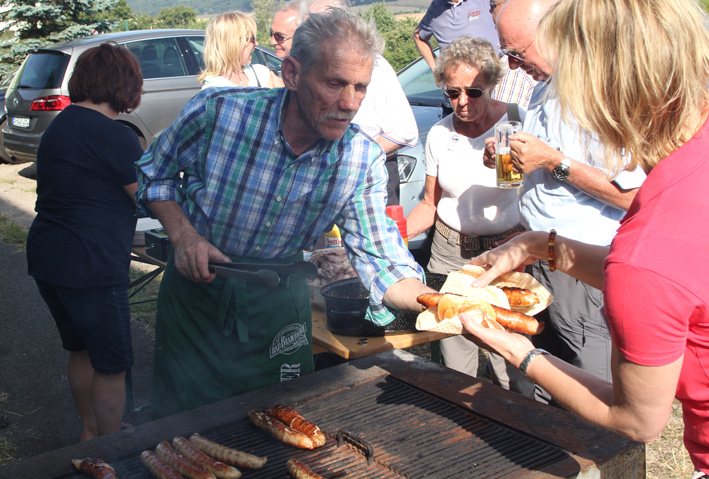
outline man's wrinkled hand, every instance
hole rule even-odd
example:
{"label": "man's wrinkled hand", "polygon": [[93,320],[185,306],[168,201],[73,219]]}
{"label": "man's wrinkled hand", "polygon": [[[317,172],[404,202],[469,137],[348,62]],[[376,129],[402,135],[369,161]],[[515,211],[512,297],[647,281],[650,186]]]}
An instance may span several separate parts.
{"label": "man's wrinkled hand", "polygon": [[527,133],[520,132],[510,137],[511,158],[515,168],[520,172],[524,174],[528,174],[538,169],[546,169],[551,171],[555,165],[559,163],[560,159],[559,157],[563,158],[563,153],[553,148],[546,143],[535,136]]}
{"label": "man's wrinkled hand", "polygon": [[194,282],[211,282],[216,277],[216,273],[210,273],[208,264],[210,261],[219,262],[231,262],[230,258],[223,254],[218,249],[199,234],[194,233],[183,236],[173,245],[174,251],[175,264],[179,272],[184,276]]}

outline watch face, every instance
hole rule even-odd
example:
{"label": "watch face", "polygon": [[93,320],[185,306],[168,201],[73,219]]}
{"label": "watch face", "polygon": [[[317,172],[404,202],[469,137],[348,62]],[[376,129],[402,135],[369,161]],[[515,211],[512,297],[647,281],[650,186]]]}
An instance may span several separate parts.
{"label": "watch face", "polygon": [[561,181],[563,181],[567,179],[569,175],[569,167],[563,164],[559,164],[553,169],[552,174],[555,178]]}

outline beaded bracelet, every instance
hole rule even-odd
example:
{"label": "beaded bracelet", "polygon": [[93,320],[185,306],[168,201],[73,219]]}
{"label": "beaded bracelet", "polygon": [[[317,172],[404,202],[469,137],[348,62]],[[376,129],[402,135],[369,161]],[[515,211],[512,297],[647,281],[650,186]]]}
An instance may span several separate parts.
{"label": "beaded bracelet", "polygon": [[555,259],[555,249],[554,251],[556,231],[555,229],[551,229],[548,239],[548,257],[547,259],[549,268],[552,272],[556,270]]}

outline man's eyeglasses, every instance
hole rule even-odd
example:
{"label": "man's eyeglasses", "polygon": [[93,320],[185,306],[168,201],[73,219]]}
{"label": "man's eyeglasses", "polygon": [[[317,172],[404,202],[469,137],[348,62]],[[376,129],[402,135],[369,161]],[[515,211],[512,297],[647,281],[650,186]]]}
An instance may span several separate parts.
{"label": "man's eyeglasses", "polygon": [[271,28],[270,30],[270,37],[274,39],[277,44],[280,44],[293,37],[293,35],[283,35],[285,34],[278,32],[274,32]]}
{"label": "man's eyeglasses", "polygon": [[489,2],[490,8],[490,13],[494,12],[494,10],[498,7],[496,6],[504,5],[506,2],[506,0],[500,1],[490,0],[490,4]]}
{"label": "man's eyeglasses", "polygon": [[504,49],[499,50],[505,55],[506,55],[516,61],[522,63],[524,63],[525,59],[524,58],[520,53]]}
{"label": "man's eyeglasses", "polygon": [[518,62],[523,63],[525,62],[524,53],[529,49],[533,42],[533,40],[525,49],[520,52],[511,51],[507,49],[502,48],[500,49],[501,53],[502,53],[507,56]]}
{"label": "man's eyeglasses", "polygon": [[[464,90],[466,94],[470,98],[480,98],[483,94],[483,90],[476,88],[465,88]],[[461,95],[462,91],[457,89],[443,89],[442,91],[445,96],[450,99],[457,99]]]}

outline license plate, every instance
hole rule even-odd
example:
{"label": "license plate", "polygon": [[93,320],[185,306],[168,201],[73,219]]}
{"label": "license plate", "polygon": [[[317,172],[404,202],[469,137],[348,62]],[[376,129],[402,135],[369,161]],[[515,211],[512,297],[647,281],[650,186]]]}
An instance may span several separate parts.
{"label": "license plate", "polygon": [[21,116],[14,116],[16,117],[12,117],[12,126],[20,128],[29,128],[30,126],[30,119],[29,117]]}

